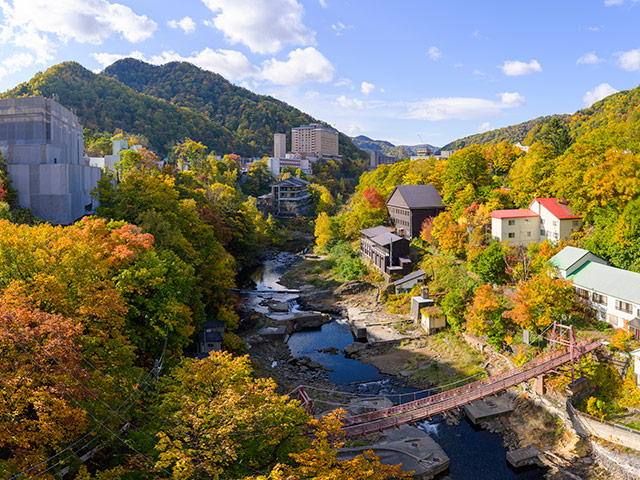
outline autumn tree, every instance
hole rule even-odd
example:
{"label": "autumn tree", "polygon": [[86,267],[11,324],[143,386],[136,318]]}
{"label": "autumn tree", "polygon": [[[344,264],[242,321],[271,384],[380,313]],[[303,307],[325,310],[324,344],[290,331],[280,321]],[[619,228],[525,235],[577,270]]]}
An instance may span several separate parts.
{"label": "autumn tree", "polygon": [[527,154],[516,159],[509,174],[509,183],[513,188],[512,192],[515,203],[519,208],[526,208],[535,197],[552,197],[556,190],[554,181],[557,163],[553,149],[549,146],[539,143],[534,143],[530,148]]}
{"label": "autumn tree", "polygon": [[442,213],[435,218],[433,222],[433,228],[431,233],[437,242],[438,248],[444,253],[461,257],[464,255],[468,236],[467,232],[464,226],[457,223],[454,219],[452,214],[448,211]]}
{"label": "autumn tree", "polygon": [[482,285],[476,289],[472,303],[466,316],[467,321],[466,330],[476,335],[486,335],[492,345],[499,349],[501,348],[506,336],[508,327],[508,319],[502,315],[505,310],[504,299],[497,294],[490,285]]}
{"label": "autumn tree", "polygon": [[505,255],[503,247],[500,243],[495,242],[482,250],[469,259],[469,264],[470,270],[478,275],[480,279],[484,282],[499,284],[505,284],[509,279],[507,272],[507,265],[505,261]]}
{"label": "autumn tree", "polygon": [[331,230],[331,221],[329,217],[326,213],[322,212],[318,216],[315,223],[315,229],[316,245],[320,251],[324,251],[326,248],[330,240],[332,235]]}
{"label": "autumn tree", "polygon": [[572,310],[575,297],[575,293],[570,283],[566,280],[553,278],[543,273],[533,276],[530,280],[520,283],[513,300],[514,308],[509,312],[509,316],[516,324],[525,329],[532,331],[539,332],[555,321],[563,321]]}

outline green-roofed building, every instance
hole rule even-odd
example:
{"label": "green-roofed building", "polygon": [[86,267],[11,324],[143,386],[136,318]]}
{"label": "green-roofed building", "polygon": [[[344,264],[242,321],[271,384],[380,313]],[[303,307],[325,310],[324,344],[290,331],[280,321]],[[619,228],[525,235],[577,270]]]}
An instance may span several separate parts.
{"label": "green-roofed building", "polygon": [[611,323],[614,327],[633,332],[636,337],[640,339],[640,273],[620,269],[609,265],[606,261],[586,250],[574,247],[566,247],[549,260],[549,264],[555,268],[557,276],[564,278],[572,282],[578,295],[595,314],[599,320]]}

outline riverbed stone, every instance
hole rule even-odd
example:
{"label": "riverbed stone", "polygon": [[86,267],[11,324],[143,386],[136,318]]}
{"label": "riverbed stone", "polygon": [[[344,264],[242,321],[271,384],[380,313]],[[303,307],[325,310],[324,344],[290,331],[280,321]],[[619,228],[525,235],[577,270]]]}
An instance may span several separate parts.
{"label": "riverbed stone", "polygon": [[344,347],[343,351],[346,357],[351,357],[357,353],[365,350],[368,348],[366,343],[356,342],[353,343],[348,345]]}
{"label": "riverbed stone", "polygon": [[309,329],[316,329],[327,323],[328,323],[334,320],[330,315],[318,312],[303,312],[294,314],[289,320],[291,326],[292,332],[297,332]]}

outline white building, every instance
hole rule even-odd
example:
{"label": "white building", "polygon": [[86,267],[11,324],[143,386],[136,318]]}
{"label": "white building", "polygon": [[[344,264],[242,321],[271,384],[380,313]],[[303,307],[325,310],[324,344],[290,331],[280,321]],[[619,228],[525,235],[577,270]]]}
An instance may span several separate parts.
{"label": "white building", "polygon": [[586,250],[570,246],[565,248],[549,260],[549,264],[555,269],[557,276],[571,281],[578,295],[593,312],[600,321],[608,321],[612,326],[634,333],[635,337],[640,339],[640,273],[628,271],[611,266],[604,260]]}
{"label": "white building", "polygon": [[286,153],[286,134],[276,133],[274,136],[274,157],[280,158],[285,157]]}
{"label": "white building", "polygon": [[582,225],[581,216],[574,214],[563,200],[555,198],[538,198],[533,200],[527,209],[494,210],[491,215],[492,236],[502,242],[506,241],[510,245],[520,245],[525,246],[533,242],[540,242],[546,239],[552,242],[557,242],[561,239],[567,239],[574,232],[580,229]]}
{"label": "white building", "polygon": [[277,178],[282,173],[283,169],[287,167],[295,169],[300,169],[305,175],[312,175],[311,163],[309,159],[303,158],[297,158],[290,155],[292,154],[287,154],[284,158],[278,157],[269,157],[267,160],[267,164],[272,175],[272,176]]}
{"label": "white building", "polygon": [[87,214],[93,213],[95,205],[90,193],[96,186],[101,174],[100,168],[92,168],[83,156],[83,131],[76,115],[52,99],[41,97],[24,97],[0,99],[0,147],[7,159],[7,167],[11,184],[18,192],[18,202],[21,207],[31,209],[35,216],[56,224],[70,224]]}

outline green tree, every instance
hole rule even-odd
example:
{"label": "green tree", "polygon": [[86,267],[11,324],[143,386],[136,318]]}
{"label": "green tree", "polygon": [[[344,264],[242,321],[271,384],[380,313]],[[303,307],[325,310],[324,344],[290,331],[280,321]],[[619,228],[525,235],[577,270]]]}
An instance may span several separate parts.
{"label": "green tree", "polygon": [[482,251],[469,259],[469,266],[472,272],[476,273],[483,282],[499,284],[507,283],[509,279],[507,272],[507,265],[505,261],[505,255],[501,243],[493,243],[482,250]]}

